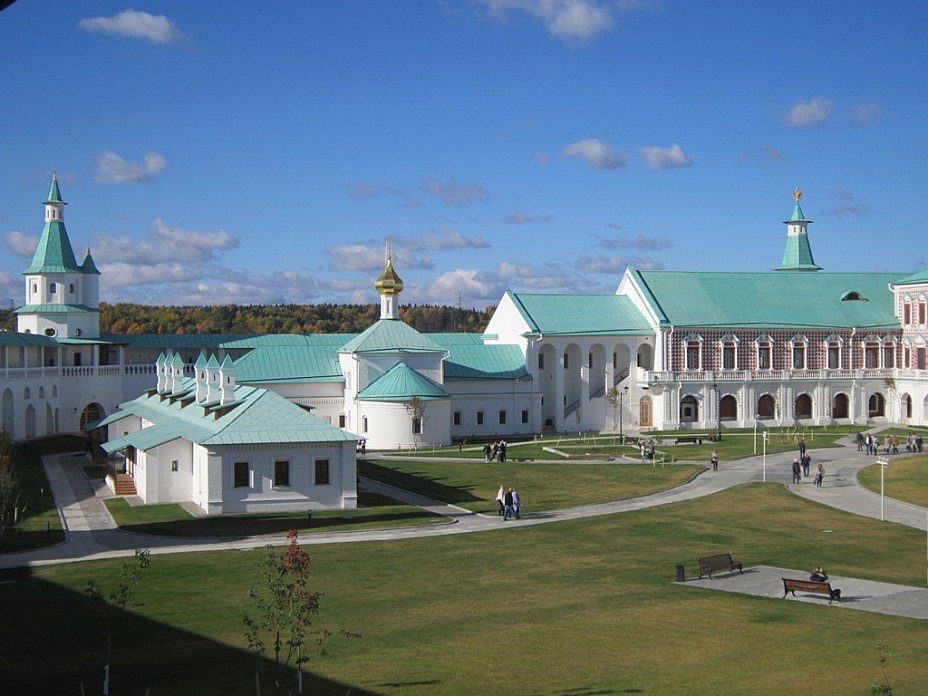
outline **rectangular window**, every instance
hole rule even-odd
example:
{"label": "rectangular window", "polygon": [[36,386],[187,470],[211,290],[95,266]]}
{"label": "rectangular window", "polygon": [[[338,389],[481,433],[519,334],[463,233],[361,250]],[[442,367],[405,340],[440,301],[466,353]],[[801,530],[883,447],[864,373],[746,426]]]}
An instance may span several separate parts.
{"label": "rectangular window", "polygon": [[840,369],[840,350],[838,345],[830,344],[827,350],[827,361],[828,369]]}
{"label": "rectangular window", "polygon": [[903,305],[903,322],[906,326],[911,324],[911,306],[908,302]]}
{"label": "rectangular window", "polygon": [[771,348],[770,344],[760,344],[758,347],[758,360],[757,362],[759,370],[771,370]]}
{"label": "rectangular window", "polygon": [[865,344],[864,356],[865,360],[865,368],[874,369],[878,367],[879,353],[879,345],[875,343]]}
{"label": "rectangular window", "polygon": [[462,425],[461,424],[461,412],[459,411],[454,411],[453,414],[453,425],[458,426]]}
{"label": "rectangular window", "polygon": [[922,347],[918,347],[916,350],[917,369],[922,370],[926,369],[926,356],[926,352],[926,348]]}
{"label": "rectangular window", "polygon": [[506,410],[500,410],[498,415],[499,417],[499,424],[502,425],[506,424],[507,417],[507,413]]}
{"label": "rectangular window", "polygon": [[412,430],[413,434],[422,434],[422,417],[414,417],[412,420]]}
{"label": "rectangular window", "polygon": [[362,419],[362,432],[367,434],[368,430],[368,421],[367,416],[363,416]]}
{"label": "rectangular window", "polygon": [[345,428],[346,426],[346,418],[345,414],[340,414],[338,417],[338,424],[340,428]]}
{"label": "rectangular window", "polygon": [[612,359],[612,363],[613,369],[617,369],[617,354],[613,353]]}
{"label": "rectangular window", "polygon": [[178,472],[179,468],[179,464],[178,460],[172,460],[171,463],[171,471],[174,472]]}
{"label": "rectangular window", "polygon": [[588,368],[592,370],[593,368],[593,357],[592,353],[588,353]]}
{"label": "rectangular window", "polygon": [[233,486],[236,488],[246,488],[250,486],[250,479],[249,462],[235,462],[233,466]]}
{"label": "rectangular window", "polygon": [[524,409],[521,412],[521,420],[522,424],[528,424],[529,420],[529,411]]}
{"label": "rectangular window", "polygon": [[314,467],[314,481],[315,485],[326,485],[330,484],[330,474],[329,459],[321,459],[319,460],[315,460]]}
{"label": "rectangular window", "polygon": [[907,368],[911,368],[911,353],[910,348],[904,346],[903,353],[903,367]]}
{"label": "rectangular window", "polygon": [[919,324],[923,326],[926,322],[926,305],[923,303],[919,303],[918,307],[919,317]]}
{"label": "rectangular window", "polygon": [[287,460],[279,460],[274,462],[274,487],[290,486],[290,462]]}
{"label": "rectangular window", "polygon": [[895,344],[890,344],[885,346],[884,345],[883,358],[883,368],[895,368]]}
{"label": "rectangular window", "polygon": [[793,345],[792,354],[792,366],[794,370],[801,370],[805,368],[805,344],[800,343]]}
{"label": "rectangular window", "polygon": [[540,353],[539,352],[538,359],[538,366],[539,370],[544,369],[544,355]]}
{"label": "rectangular window", "polygon": [[476,416],[476,425],[481,426],[484,424],[484,412],[482,411],[477,411]]}
{"label": "rectangular window", "polygon": [[566,351],[563,355],[563,365],[565,370],[570,368],[569,367],[569,357]]}
{"label": "rectangular window", "polygon": [[73,356],[73,366],[81,366],[82,364],[82,354],[79,352],[75,352]]}
{"label": "rectangular window", "polygon": [[732,344],[725,344],[723,347],[723,369],[728,370],[732,370],[736,369],[735,356],[735,346]]}
{"label": "rectangular window", "polygon": [[695,370],[699,369],[699,348],[698,344],[691,343],[686,345],[686,369],[691,370]]}

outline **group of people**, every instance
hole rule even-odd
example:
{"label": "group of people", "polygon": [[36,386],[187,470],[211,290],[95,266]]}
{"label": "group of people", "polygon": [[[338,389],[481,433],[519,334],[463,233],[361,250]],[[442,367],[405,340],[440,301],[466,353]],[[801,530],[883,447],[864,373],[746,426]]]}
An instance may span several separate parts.
{"label": "group of people", "polygon": [[[804,447],[800,447],[800,457],[794,459],[792,466],[792,483],[796,484],[801,483],[801,478],[810,476],[811,460],[811,455],[808,454]],[[818,465],[813,481],[814,486],[818,487],[822,487],[825,471],[824,465],[820,462]]]}
{"label": "group of people", "polygon": [[518,520],[521,518],[521,498],[518,492],[515,488],[511,487],[507,489],[501,483],[496,497],[499,515],[503,517],[503,521],[507,521],[511,518]]}
{"label": "group of people", "polygon": [[492,443],[486,443],[483,447],[483,452],[487,464],[497,459],[501,464],[506,462],[507,444],[505,440],[501,439],[499,441]]}
{"label": "group of people", "polygon": [[[857,452],[865,451],[867,455],[878,455],[881,447],[880,436],[875,434],[857,432],[856,436]],[[883,454],[898,454],[900,441],[899,436],[886,434],[882,439]],[[905,451],[912,453],[923,451],[923,440],[921,435],[909,433],[906,437]]]}

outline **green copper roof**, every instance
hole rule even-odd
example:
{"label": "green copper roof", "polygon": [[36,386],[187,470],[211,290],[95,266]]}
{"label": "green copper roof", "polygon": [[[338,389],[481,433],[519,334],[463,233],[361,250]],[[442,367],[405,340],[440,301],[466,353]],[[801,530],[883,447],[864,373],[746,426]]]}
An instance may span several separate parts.
{"label": "green copper roof", "polygon": [[53,173],[52,180],[50,190],[46,203],[64,203],[61,196],[60,191],[57,180],[57,178]]}
{"label": "green copper roof", "polygon": [[[120,405],[120,410],[94,424],[96,428],[132,416],[143,418],[154,425],[102,445],[109,453],[131,446],[144,450],[181,438],[206,446],[272,444],[281,442],[300,443],[356,441],[356,437],[326,423],[306,410],[273,392],[244,385],[236,385],[233,405],[208,407],[180,399],[163,399],[158,395],[145,395]],[[193,378],[184,381],[187,392],[191,393],[195,384]]]}
{"label": "green copper roof", "polygon": [[449,356],[444,362],[444,381],[491,379],[529,379],[529,374],[526,369],[524,356],[518,346],[493,344],[485,345],[480,334],[426,334],[449,352]]}
{"label": "green copper roof", "polygon": [[789,222],[801,221],[808,222],[812,222],[805,218],[802,210],[798,201],[795,204],[793,212],[790,218]]}
{"label": "green copper roof", "polygon": [[620,334],[639,333],[649,329],[648,323],[629,298],[615,295],[518,294],[507,292],[533,332],[549,335],[561,335]]}
{"label": "green copper roof", "polygon": [[357,400],[380,401],[409,401],[414,395],[424,400],[432,400],[450,398],[441,387],[423,376],[404,363],[398,363],[357,395]]}
{"label": "green copper roof", "polygon": [[4,346],[19,347],[30,347],[34,346],[41,347],[57,347],[59,344],[56,339],[42,335],[29,333],[24,333],[9,331],[0,331],[0,347]]}
{"label": "green copper roof", "polygon": [[928,269],[906,277],[896,282],[895,285],[907,285],[928,283]]}
{"label": "green copper roof", "polygon": [[23,305],[14,311],[15,314],[48,313],[99,313],[99,309],[83,305],[77,305],[50,303],[45,304]]}
{"label": "green copper roof", "polygon": [[330,345],[314,346],[305,344],[291,346],[267,345],[259,346],[237,360],[234,364],[238,383],[255,383],[259,384],[310,381],[342,381],[342,374],[338,359],[337,346]]}
{"label": "green copper roof", "polygon": [[776,270],[782,272],[796,271],[801,272],[816,271],[820,271],[821,267],[817,266],[814,261],[807,234],[800,234],[798,235],[788,235],[786,246],[780,265]]}
{"label": "green copper roof", "polygon": [[340,352],[347,353],[382,352],[443,352],[443,348],[399,319],[380,319],[362,333],[350,340],[341,347]]}
{"label": "green copper roof", "polygon": [[[893,295],[887,287],[904,275],[888,273],[751,273],[640,271],[631,269],[634,279],[654,300],[658,314],[664,316],[666,324],[693,327],[736,327],[849,328],[853,327],[898,328],[900,323],[893,315]],[[867,301],[840,300],[849,292],[859,292]]]}
{"label": "green copper roof", "polygon": [[218,349],[228,343],[233,343],[241,339],[252,338],[248,334],[169,334],[106,334],[103,338],[134,348],[148,348],[162,350]]}
{"label": "green copper roof", "polygon": [[100,275],[100,271],[98,270],[90,253],[89,248],[83,262],[81,265],[81,272],[85,274],[91,274]]}
{"label": "green copper roof", "polygon": [[53,273],[82,273],[81,267],[77,264],[63,221],[49,221],[46,222],[31,263],[22,274]]}

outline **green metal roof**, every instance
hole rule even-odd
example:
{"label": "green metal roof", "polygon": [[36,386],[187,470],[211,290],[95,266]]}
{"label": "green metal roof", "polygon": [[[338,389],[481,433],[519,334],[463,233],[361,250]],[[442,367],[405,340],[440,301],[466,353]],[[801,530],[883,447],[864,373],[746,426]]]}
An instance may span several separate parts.
{"label": "green metal roof", "polygon": [[399,319],[380,319],[362,333],[350,340],[341,347],[340,352],[347,353],[382,352],[444,352],[443,348],[426,336],[420,333]]}
{"label": "green metal roof", "polygon": [[234,362],[238,383],[271,383],[313,381],[339,381],[343,380],[336,347],[332,345],[314,346],[304,344],[291,346],[265,345],[257,347]]}
{"label": "green metal roof", "polygon": [[628,297],[611,295],[529,294],[507,292],[534,333],[549,335],[634,334],[649,330],[648,322]]}
{"label": "green metal roof", "polygon": [[62,199],[56,175],[53,173],[49,194],[46,203],[65,203]]}
{"label": "green metal roof", "polygon": [[514,345],[484,344],[479,334],[428,334],[429,337],[448,351],[449,356],[444,362],[444,380],[507,379],[526,379],[531,377],[525,367],[525,359],[519,347]]}
{"label": "green metal roof", "polygon": [[797,235],[788,235],[786,245],[780,266],[776,270],[781,272],[788,271],[820,271],[822,268],[815,264],[809,240],[807,234],[801,234]]}
{"label": "green metal roof", "polygon": [[97,268],[91,255],[89,248],[81,266],[81,272],[85,274],[91,274],[100,275],[100,272]]}
{"label": "green metal roof", "polygon": [[[357,440],[354,436],[328,424],[308,411],[273,392],[244,385],[236,385],[233,403],[208,407],[178,398],[168,399],[156,394],[146,394],[119,406],[120,410],[96,423],[93,427],[100,427],[131,415],[150,421],[153,425],[104,444],[103,448],[110,453],[131,446],[144,450],[181,438],[207,446],[216,445],[337,442]],[[185,394],[192,394],[196,384],[192,378],[184,381]]]}
{"label": "green metal roof", "polygon": [[904,285],[928,283],[928,269],[906,277],[894,283],[896,285]]}
{"label": "green metal roof", "polygon": [[56,347],[60,344],[53,338],[42,335],[9,331],[0,331],[0,346],[21,347]]}
{"label": "green metal roof", "polygon": [[357,400],[378,401],[407,401],[415,396],[425,400],[433,400],[450,398],[441,387],[423,376],[404,363],[398,363],[357,395]]}
{"label": "green metal roof", "polygon": [[45,303],[46,304],[24,305],[15,310],[15,314],[40,313],[99,313],[100,309],[84,305]]}
{"label": "green metal roof", "polygon": [[77,264],[63,221],[47,221],[45,225],[30,265],[22,274],[53,273],[81,273],[83,269]]}
{"label": "green metal roof", "polygon": [[[638,283],[654,299],[658,313],[667,319],[663,323],[679,326],[752,327],[810,327],[833,328],[869,327],[899,328],[899,320],[893,316],[893,295],[887,287],[904,275],[887,273],[752,273],[643,271],[629,269]],[[859,292],[867,301],[840,300],[849,292]]]}
{"label": "green metal roof", "polygon": [[133,348],[149,348],[162,350],[197,349],[216,349],[224,347],[226,343],[235,342],[241,339],[252,338],[247,334],[172,334],[166,333],[164,334],[105,334],[104,338],[113,342],[123,344]]}
{"label": "green metal roof", "polygon": [[794,209],[790,218],[788,222],[813,222],[806,219],[800,206],[798,200],[795,204]]}

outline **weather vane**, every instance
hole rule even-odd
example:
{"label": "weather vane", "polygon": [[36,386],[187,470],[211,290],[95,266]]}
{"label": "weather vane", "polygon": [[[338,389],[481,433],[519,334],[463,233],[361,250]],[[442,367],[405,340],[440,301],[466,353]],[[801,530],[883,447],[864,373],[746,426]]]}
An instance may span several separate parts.
{"label": "weather vane", "polygon": [[793,194],[794,201],[798,203],[802,197],[802,193],[801,189],[797,187],[797,188],[794,189]]}

